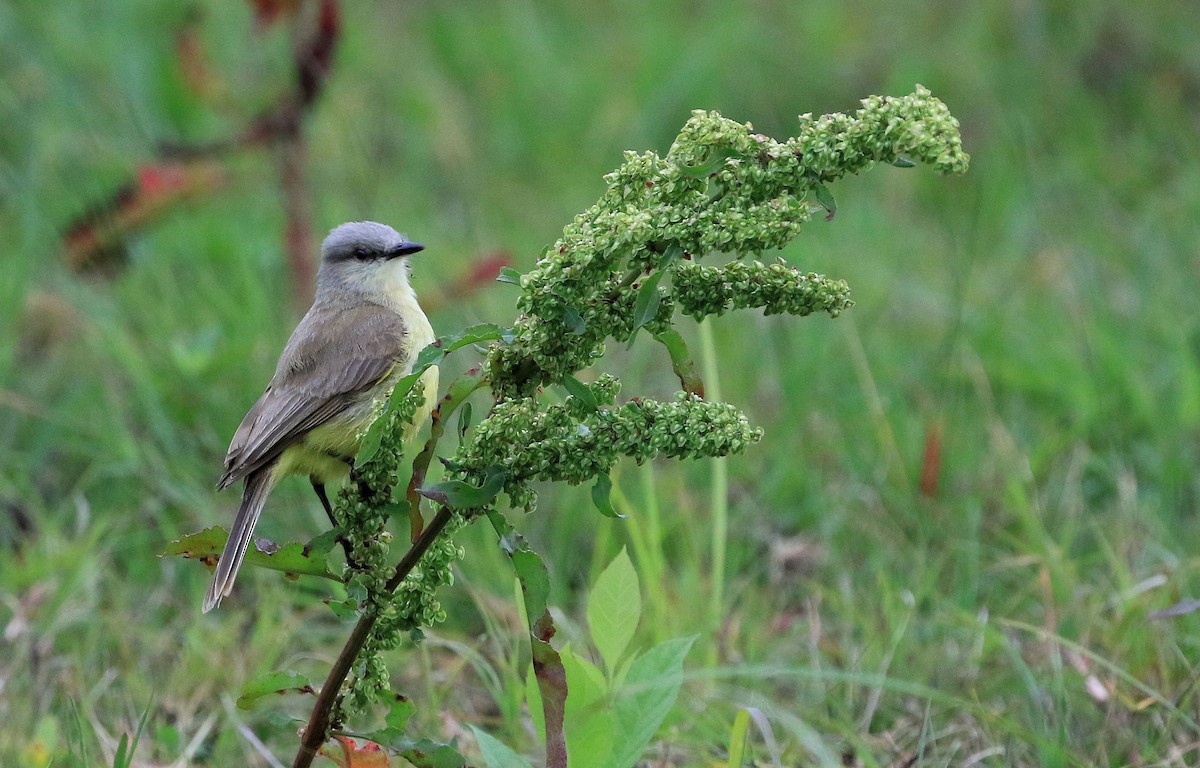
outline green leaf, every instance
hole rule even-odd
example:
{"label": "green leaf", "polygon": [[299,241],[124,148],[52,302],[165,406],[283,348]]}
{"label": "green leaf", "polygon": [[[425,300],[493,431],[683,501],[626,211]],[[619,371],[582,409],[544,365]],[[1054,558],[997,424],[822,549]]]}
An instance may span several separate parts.
{"label": "green leaf", "polygon": [[500,267],[499,273],[496,279],[497,282],[505,283],[520,286],[522,274],[517,270],[508,266]]}
{"label": "green leaf", "polygon": [[899,168],[910,168],[914,167],[918,164],[905,157],[898,156],[895,160],[892,161],[892,165]]}
{"label": "green leaf", "polygon": [[545,723],[543,709],[543,704],[538,683],[532,663],[527,669],[525,686],[527,707],[536,734],[541,738],[545,728]]}
{"label": "green leaf", "polygon": [[482,486],[477,487],[460,480],[449,480],[416,490],[420,495],[442,505],[455,509],[463,509],[489,506],[501,490],[507,477],[507,472],[498,467],[492,467],[487,470]]}
{"label": "green leaf", "polygon": [[591,497],[594,505],[606,517],[617,519],[626,519],[626,515],[616,512],[612,505],[610,497],[612,486],[611,477],[607,474],[601,474],[596,476],[596,482],[591,491]]}
{"label": "green leaf", "polygon": [[476,740],[488,768],[530,768],[530,763],[521,757],[517,753],[501,742],[473,725],[468,725]]}
{"label": "green leaf", "polygon": [[561,655],[570,694],[567,698],[565,710],[565,730],[570,768],[610,768],[615,741],[621,737],[613,711],[608,702],[608,687],[603,673],[586,659],[577,655],[567,645]]}
{"label": "green leaf", "polygon": [[655,318],[661,303],[661,295],[658,291],[658,286],[665,274],[665,270],[658,270],[649,277],[639,288],[635,300],[633,315],[633,333],[637,331]]}
{"label": "green leaf", "polygon": [[339,620],[346,623],[357,621],[360,616],[359,606],[359,602],[351,597],[344,600],[330,600],[324,601]]}
{"label": "green leaf", "polygon": [[273,694],[282,695],[291,692],[306,693],[311,694],[315,693],[308,678],[292,670],[272,672],[258,677],[246,683],[236,702],[237,707],[241,709],[251,709],[258,700],[265,696]]}
{"label": "green leaf", "polygon": [[549,576],[541,557],[530,549],[524,538],[512,528],[499,512],[491,510],[486,514],[500,538],[499,543],[503,551],[510,556],[524,596],[525,614],[529,626],[533,668],[538,685],[548,765],[566,764],[566,749],[563,727],[564,709],[567,696],[566,678],[561,657],[549,642],[556,630],[546,604],[549,591]]}
{"label": "green leaf", "polygon": [[634,765],[669,713],[676,700],[683,681],[683,661],[695,640],[693,636],[667,641],[653,648],[633,663],[621,689],[617,694],[614,707],[623,738],[616,747],[612,764],[616,768],[628,768]]}
{"label": "green leaf", "polygon": [[389,728],[393,728],[403,731],[406,727],[409,720],[416,710],[416,707],[409,698],[401,694],[396,694],[394,699],[391,703],[388,712],[385,717],[385,722]]}
{"label": "green leaf", "polygon": [[641,610],[641,600],[638,576],[626,551],[623,547],[613,560],[597,578],[588,600],[586,614],[593,642],[599,651],[611,679],[634,634],[640,620]]}
{"label": "green leaf", "polygon": [[417,768],[468,768],[468,763],[457,750],[449,745],[426,739],[414,740],[406,736],[402,730],[393,726],[389,726],[369,733],[345,733],[344,735],[371,741],[399,755]]}
{"label": "green leaf", "polygon": [[671,243],[664,251],[657,264],[658,269],[666,269],[683,256],[683,248],[677,243]]}
{"label": "green leaf", "polygon": [[405,740],[397,751],[399,755],[409,761],[416,768],[468,768],[468,764],[464,757],[454,748],[446,744],[439,743],[426,739],[422,739],[417,741]]}
{"label": "green leaf", "polygon": [[[290,575],[311,575],[338,581],[342,580],[330,570],[326,556],[328,548],[321,552],[326,540],[323,535],[306,544],[294,542],[280,546],[264,538],[256,538],[247,550],[244,564],[280,571]],[[214,526],[197,533],[190,534],[168,543],[162,554],[212,562],[219,558],[229,534],[221,526]]]}
{"label": "green leaf", "polygon": [[683,176],[691,178],[704,178],[722,166],[728,158],[738,157],[739,153],[728,147],[723,147],[714,152],[708,159],[691,166],[680,166],[680,171]]}
{"label": "green leaf", "polygon": [[549,574],[540,555],[531,550],[526,540],[508,524],[503,515],[493,510],[486,514],[500,538],[500,547],[510,558],[522,592],[527,623],[535,622],[546,610],[550,587]]}
{"label": "green leaf", "polygon": [[834,218],[837,209],[836,202],[829,188],[825,184],[819,183],[814,186],[815,196],[817,200],[827,211],[826,221],[830,221]]}
{"label": "green leaf", "polygon": [[470,402],[463,402],[459,410],[459,416],[457,430],[460,440],[464,439],[466,434],[470,427],[472,419],[472,407]]}
{"label": "green leaf", "polygon": [[750,721],[749,713],[743,708],[738,710],[731,729],[729,745],[727,749],[728,758],[726,762],[727,768],[742,768],[744,763],[746,746]]}
{"label": "green leaf", "polygon": [[673,371],[680,380],[681,387],[684,391],[703,398],[705,394],[704,384],[698,372],[698,368],[694,360],[691,356],[683,338],[674,328],[667,328],[664,332],[654,334],[654,338],[664,345],[667,349],[671,360]]}
{"label": "green leaf", "polygon": [[128,768],[129,760],[127,756],[127,752],[129,744],[129,737],[127,733],[123,733],[114,756],[113,768]]}
{"label": "green leaf", "polygon": [[590,387],[580,381],[572,375],[568,374],[562,378],[561,383],[568,393],[580,401],[588,409],[594,411],[599,408],[599,404],[595,396]]}
{"label": "green leaf", "polygon": [[586,328],[586,322],[578,309],[572,306],[566,306],[563,311],[564,316],[563,321],[569,332],[574,335],[582,335]]}

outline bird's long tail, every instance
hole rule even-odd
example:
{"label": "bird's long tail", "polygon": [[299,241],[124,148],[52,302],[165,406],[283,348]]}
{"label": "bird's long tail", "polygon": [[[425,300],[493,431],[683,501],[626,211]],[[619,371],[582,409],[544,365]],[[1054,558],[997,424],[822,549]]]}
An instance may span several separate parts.
{"label": "bird's long tail", "polygon": [[242,501],[203,603],[202,610],[206,613],[219,605],[222,598],[230,593],[249,545],[258,520],[266,500],[274,484],[274,466],[269,466],[247,476]]}

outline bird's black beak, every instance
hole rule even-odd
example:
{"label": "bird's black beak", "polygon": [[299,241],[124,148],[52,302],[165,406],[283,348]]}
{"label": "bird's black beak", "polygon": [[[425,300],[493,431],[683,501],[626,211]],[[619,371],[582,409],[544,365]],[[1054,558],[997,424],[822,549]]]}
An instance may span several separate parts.
{"label": "bird's black beak", "polygon": [[392,258],[411,255],[424,250],[425,246],[418,243],[407,241],[387,252],[388,257]]}

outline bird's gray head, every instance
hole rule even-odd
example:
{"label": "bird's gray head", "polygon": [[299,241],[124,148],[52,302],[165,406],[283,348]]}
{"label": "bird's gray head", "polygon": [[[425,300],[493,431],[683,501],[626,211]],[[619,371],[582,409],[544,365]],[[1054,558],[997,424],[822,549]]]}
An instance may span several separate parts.
{"label": "bird's gray head", "polygon": [[362,221],[342,224],[331,231],[322,243],[322,261],[318,275],[318,299],[331,291],[363,293],[385,292],[407,287],[408,266],[406,257],[423,250],[424,246],[409,240],[391,227],[377,222]]}

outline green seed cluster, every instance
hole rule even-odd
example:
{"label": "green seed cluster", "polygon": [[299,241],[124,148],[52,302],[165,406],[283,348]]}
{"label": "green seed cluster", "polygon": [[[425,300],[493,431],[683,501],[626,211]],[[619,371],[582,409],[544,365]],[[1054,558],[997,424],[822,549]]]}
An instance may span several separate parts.
{"label": "green seed cluster", "polygon": [[890,163],[902,158],[931,165],[941,173],[966,173],[970,156],[963,150],[958,121],[950,113],[947,107],[927,89],[918,85],[913,94],[905,97],[870,97],[862,101],[863,107],[853,115],[833,114],[814,119],[811,114],[801,115],[801,132],[789,143],[802,154],[807,169],[822,181],[829,181],[863,170],[875,162]]}
{"label": "green seed cluster", "polygon": [[733,262],[720,267],[702,266],[692,262],[683,262],[671,271],[676,300],[682,313],[700,320],[709,315],[720,315],[731,309],[762,308],[766,314],[789,314],[803,316],[822,310],[835,317],[854,303],[849,298],[849,288],[843,280],[832,280],[813,273],[803,273],[783,263],[766,265],[756,262]]}
{"label": "green seed cluster", "polygon": [[[383,529],[392,511],[392,496],[397,470],[404,458],[404,433],[425,401],[424,387],[416,386],[382,416],[387,422],[379,448],[370,461],[354,469],[353,478],[356,482],[342,488],[336,511],[350,547],[350,559],[345,576],[352,595],[358,597],[377,594],[388,578],[386,564],[391,535]],[[366,497],[358,491],[360,484],[368,490]]]}
{"label": "green seed cluster", "polygon": [[[351,677],[341,692],[335,713],[340,719],[362,713],[391,683],[381,653],[397,646],[405,636],[444,620],[445,614],[436,597],[438,587],[452,582],[451,562],[462,554],[447,535],[440,536],[425,554],[420,563],[393,594],[385,587],[396,571],[386,561],[393,535],[383,527],[394,510],[393,489],[404,454],[404,434],[425,402],[424,386],[414,387],[382,417],[388,419],[378,450],[369,462],[355,468],[353,475],[354,482],[342,489],[336,510],[350,546],[350,559],[344,577],[349,595],[358,600],[361,610],[378,618],[352,671]],[[359,484],[366,488],[367,494],[360,493]],[[452,523],[447,530],[458,526]]]}
{"label": "green seed cluster", "polygon": [[463,473],[466,479],[478,481],[483,474],[473,468],[501,467],[509,476],[504,489],[514,506],[531,511],[528,483],[535,480],[580,483],[608,473],[619,458],[627,455],[639,463],[656,457],[679,458],[717,457],[739,452],[761,437],[761,430],[750,426],[744,414],[730,404],[706,401],[682,391],[671,401],[632,400],[622,405],[585,410],[570,397],[566,403],[543,406],[531,397],[500,402],[488,419],[481,423],[461,448],[456,463],[473,469]]}
{"label": "green seed cluster", "polygon": [[[604,355],[608,339],[626,342],[643,327],[655,335],[671,327],[676,307],[696,319],[744,308],[799,315],[822,311],[834,316],[852,305],[845,282],[755,260],[765,251],[782,248],[816,212],[832,212],[832,197],[824,184],[882,162],[914,161],[930,164],[943,173],[964,173],[969,158],[962,148],[957,121],[927,89],[919,86],[908,97],[869,97],[855,114],[801,115],[799,134],[781,143],[713,112],[695,111],[667,153],[626,153],[622,166],[605,177],[608,187],[597,203],[576,217],[521,281],[520,315],[510,334],[490,348],[484,370],[497,404],[463,440],[453,461],[446,461],[450,474],[483,490],[500,477],[511,505],[531,512],[536,503],[533,481],[585,482],[608,473],[623,455],[640,463],[652,458],[717,457],[741,451],[762,436],[735,407],[682,392],[667,402],[634,398],[617,405],[620,382],[607,373],[582,391],[571,377]],[[349,715],[360,713],[390,684],[382,653],[445,617],[435,591],[452,581],[451,563],[462,554],[448,535],[496,504],[489,494],[486,507],[462,509],[393,595],[384,587],[395,571],[384,563],[390,537],[383,531],[403,450],[402,437],[422,401],[422,386],[390,412],[379,452],[354,474],[370,491],[367,500],[349,492],[340,503],[357,567],[347,576],[350,593],[378,620],[338,701],[333,721],[339,727]],[[537,396],[549,384],[563,384],[572,393],[561,403],[547,404]],[[702,266],[695,261],[714,251],[735,254],[736,260],[718,267]]]}
{"label": "green seed cluster", "polygon": [[[969,157],[963,150],[956,120],[928,90],[920,86],[905,97],[871,97],[852,115],[801,116],[799,135],[781,142],[754,132],[752,126],[723,118],[716,112],[695,111],[664,158],[653,152],[627,153],[623,165],[604,178],[609,185],[600,200],[565,227],[561,238],[545,251],[533,270],[523,277],[513,341],[493,347],[487,362],[493,389],[501,399],[531,396],[539,388],[587,366],[603,354],[607,338],[625,342],[634,330],[636,291],[639,280],[668,265],[672,253],[687,261],[718,250],[749,257],[784,246],[823,205],[817,201],[825,182],[864,170],[877,162],[893,162],[901,158],[928,163],[944,173],[965,172]],[[762,282],[762,288],[736,291],[740,295],[764,294],[764,305],[785,313],[806,303],[802,298],[766,299],[780,290],[780,274],[760,265],[748,265],[725,283]],[[699,309],[711,304],[709,298],[689,301],[678,283],[647,325],[652,332],[670,322],[675,303]]]}
{"label": "green seed cluster", "polygon": [[421,637],[421,629],[444,621],[447,615],[436,597],[437,588],[453,583],[452,562],[463,556],[462,549],[453,543],[451,535],[466,523],[461,517],[455,517],[447,526],[426,552],[419,564],[401,583],[394,594],[388,594],[382,584],[369,593],[368,604],[378,612],[378,618],[351,671],[351,675],[336,701],[331,722],[336,729],[348,718],[361,715],[384,693],[390,691],[391,681],[383,653],[398,646],[406,636],[418,641]]}

